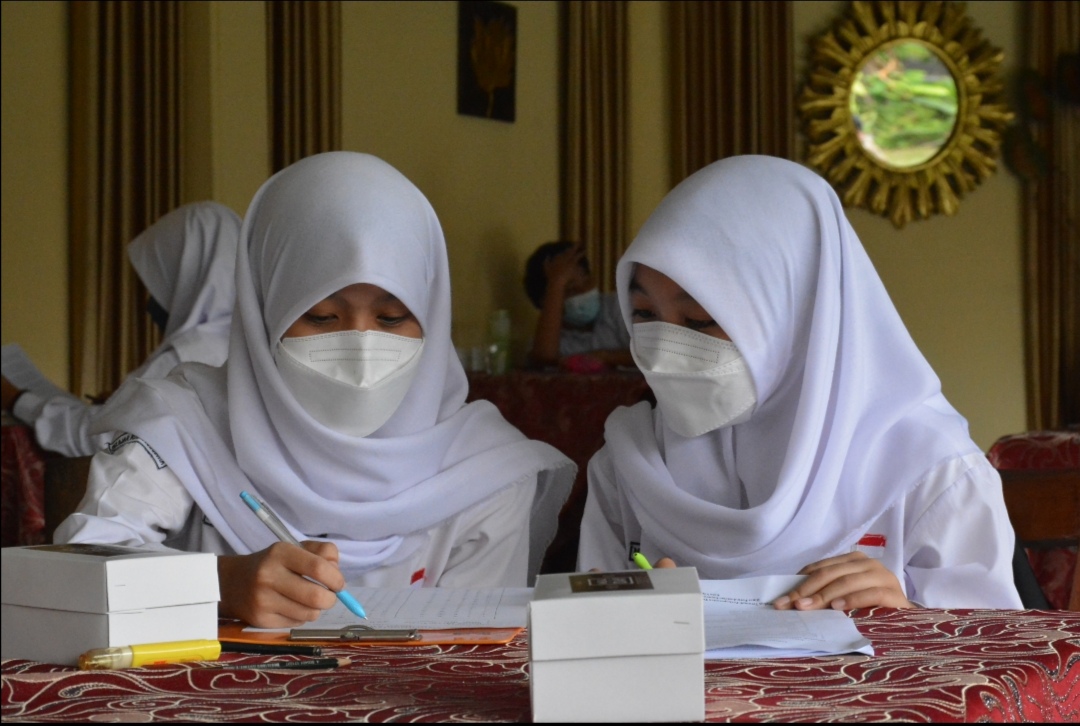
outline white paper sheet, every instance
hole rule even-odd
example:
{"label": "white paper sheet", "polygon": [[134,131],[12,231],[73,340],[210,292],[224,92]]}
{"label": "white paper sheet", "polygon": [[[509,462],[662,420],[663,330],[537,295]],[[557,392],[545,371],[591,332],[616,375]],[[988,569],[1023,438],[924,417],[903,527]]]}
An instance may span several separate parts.
{"label": "white paper sheet", "polygon": [[368,620],[362,620],[348,611],[340,602],[325,612],[318,620],[300,627],[307,629],[339,628],[347,625],[364,624],[379,629],[417,628],[428,630],[470,628],[496,628],[525,627],[527,603],[532,599],[533,588],[473,589],[427,588],[385,589],[381,588],[349,587],[349,591],[361,602],[368,616]]}
{"label": "white paper sheet", "polygon": [[[769,603],[802,582],[803,576],[768,576],[726,581],[702,580],[706,659],[800,657],[856,652],[873,656],[873,647],[859,632],[850,618],[838,611],[775,611]],[[532,588],[478,589],[428,588],[387,589],[349,586],[349,591],[364,605],[369,618],[362,621],[338,603],[314,622],[300,627],[304,629],[329,629],[362,623],[380,629],[416,628],[430,630],[446,629],[526,627],[527,606],[533,595]]]}
{"label": "white paper sheet", "polygon": [[776,611],[769,603],[790,591],[803,580],[803,576],[767,576],[735,580],[701,580],[704,603],[706,659],[799,657],[848,653],[874,654],[872,644],[859,633],[852,620],[842,612],[830,610],[808,611]]}
{"label": "white paper sheet", "polygon": [[56,396],[65,396],[78,400],[73,394],[58,387],[44,376],[34,364],[19,344],[13,343],[0,347],[0,372],[16,387],[22,390],[28,390],[45,398],[52,398]]}

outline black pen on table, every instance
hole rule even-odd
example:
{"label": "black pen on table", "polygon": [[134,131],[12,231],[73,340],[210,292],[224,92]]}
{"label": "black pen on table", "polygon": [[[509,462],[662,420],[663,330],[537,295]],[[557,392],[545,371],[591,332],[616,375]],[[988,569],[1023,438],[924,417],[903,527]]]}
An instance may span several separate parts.
{"label": "black pen on table", "polygon": [[291,655],[322,656],[322,648],[318,646],[259,643],[249,643],[225,641],[221,641],[221,652],[228,652],[246,654],[281,655]]}
{"label": "black pen on table", "polygon": [[245,664],[219,664],[215,667],[226,669],[255,670],[304,670],[331,669],[346,666],[352,662],[350,658],[319,658],[317,659],[290,661],[273,661],[261,663]]}

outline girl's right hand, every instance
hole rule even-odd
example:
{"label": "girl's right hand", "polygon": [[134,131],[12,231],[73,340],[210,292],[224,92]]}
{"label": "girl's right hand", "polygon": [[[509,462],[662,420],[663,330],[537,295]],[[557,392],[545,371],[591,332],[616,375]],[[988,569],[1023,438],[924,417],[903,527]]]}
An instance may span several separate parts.
{"label": "girl's right hand", "polygon": [[[316,619],[336,602],[335,592],[345,586],[345,580],[338,567],[338,550],[334,544],[328,542],[304,541],[301,547],[279,542],[251,555],[218,556],[218,574],[221,597],[219,612],[220,616],[240,619],[255,627],[268,628],[294,627]],[[310,581],[305,576],[326,585],[330,590]]]}
{"label": "girl's right hand", "polygon": [[677,564],[670,558],[666,557],[663,557],[653,564],[654,568],[676,568]]}

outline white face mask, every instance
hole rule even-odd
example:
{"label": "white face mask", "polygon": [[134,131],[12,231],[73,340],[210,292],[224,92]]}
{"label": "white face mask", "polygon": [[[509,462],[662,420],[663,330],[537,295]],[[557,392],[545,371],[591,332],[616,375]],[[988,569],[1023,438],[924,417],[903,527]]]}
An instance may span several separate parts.
{"label": "white face mask", "polygon": [[631,351],[636,364],[641,370],[655,395],[666,424],[677,433],[685,437],[695,437],[724,426],[731,426],[749,420],[757,401],[754,383],[740,353],[733,343],[676,325],[660,322],[633,324]]}
{"label": "white face mask", "polygon": [[351,331],[283,339],[276,346],[274,357],[279,371],[298,402],[315,419],[329,428],[356,437],[368,436],[382,426],[400,405],[414,378],[423,347],[423,340],[375,331]]}

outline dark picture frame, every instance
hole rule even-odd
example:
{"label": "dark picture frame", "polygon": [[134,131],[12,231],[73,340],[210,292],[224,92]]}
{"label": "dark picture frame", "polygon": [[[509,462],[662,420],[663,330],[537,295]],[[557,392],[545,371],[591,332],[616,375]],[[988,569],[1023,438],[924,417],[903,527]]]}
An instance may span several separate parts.
{"label": "dark picture frame", "polygon": [[492,0],[460,0],[459,5],[458,48],[458,113],[509,122],[515,121],[516,90],[517,7]]}

